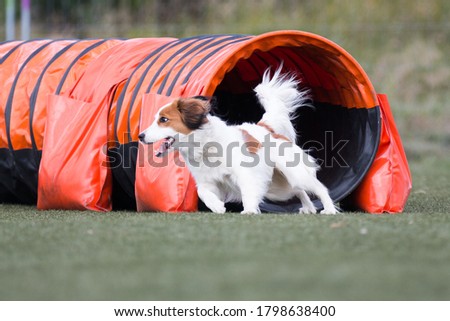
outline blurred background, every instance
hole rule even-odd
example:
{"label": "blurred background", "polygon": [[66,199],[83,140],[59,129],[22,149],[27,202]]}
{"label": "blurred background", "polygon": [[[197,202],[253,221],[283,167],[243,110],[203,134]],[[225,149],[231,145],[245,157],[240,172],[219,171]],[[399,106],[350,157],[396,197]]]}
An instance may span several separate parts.
{"label": "blurred background", "polygon": [[[362,65],[378,92],[387,93],[410,160],[417,160],[427,155],[446,156],[450,147],[450,0],[281,0],[110,0],[2,0],[0,7],[0,32],[4,38],[55,38],[160,37],[164,36],[179,37],[216,33],[258,34],[279,29],[291,29],[313,32],[334,41],[345,49]],[[16,30],[7,29],[7,21],[12,19]],[[21,20],[29,20],[30,24],[21,24]]]}

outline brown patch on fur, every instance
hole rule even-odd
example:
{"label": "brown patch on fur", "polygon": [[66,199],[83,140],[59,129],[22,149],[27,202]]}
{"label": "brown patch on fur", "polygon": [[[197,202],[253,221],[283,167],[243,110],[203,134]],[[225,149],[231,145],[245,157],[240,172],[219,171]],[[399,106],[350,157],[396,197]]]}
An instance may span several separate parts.
{"label": "brown patch on fur", "polygon": [[245,130],[243,129],[239,129],[241,130],[243,134],[243,138],[247,149],[250,153],[256,154],[258,151],[262,146],[260,142],[254,137]]}
{"label": "brown patch on fur", "polygon": [[184,99],[179,99],[177,107],[181,115],[183,121],[188,128],[192,130],[195,130],[201,127],[200,126],[207,122],[207,117],[206,117],[210,110],[210,105],[208,101],[203,100],[196,98],[188,98]]}
{"label": "brown patch on fur", "polygon": [[[181,113],[179,111],[177,107],[178,103],[177,99],[170,104],[162,109],[159,114],[158,125],[161,127],[171,127],[178,132],[186,135],[190,133],[191,131],[183,122],[181,117]],[[161,120],[163,117],[168,119],[166,122],[162,122]]]}
{"label": "brown patch on fur", "polygon": [[271,135],[276,139],[279,139],[284,140],[290,142],[291,142],[291,140],[285,136],[280,134],[275,133],[275,132],[272,127],[271,127],[267,124],[262,121],[261,121],[257,123],[257,125],[263,127],[267,130],[268,130]]}
{"label": "brown patch on fur", "polygon": [[[199,128],[207,121],[206,115],[209,113],[209,104],[207,101],[203,101],[199,99],[189,98],[185,99],[181,98],[176,100],[175,100],[160,111],[158,122],[158,125],[162,127],[171,127],[178,132],[186,135]],[[162,117],[167,118],[166,122],[161,121]]]}

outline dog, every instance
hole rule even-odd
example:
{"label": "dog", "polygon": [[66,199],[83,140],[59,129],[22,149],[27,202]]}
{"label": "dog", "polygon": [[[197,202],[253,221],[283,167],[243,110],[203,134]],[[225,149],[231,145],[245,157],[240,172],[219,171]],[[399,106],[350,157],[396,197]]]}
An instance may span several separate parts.
{"label": "dog", "polygon": [[321,214],[336,214],[337,210],[326,188],[316,177],[316,173],[319,168],[315,159],[295,144],[296,132],[292,124],[293,113],[299,108],[306,105],[309,100],[309,90],[297,90],[301,82],[294,76],[281,73],[282,65],[270,77],[270,67],[265,71],[261,83],[254,88],[258,100],[265,112],[258,124],[246,123],[239,125],[230,125],[211,113],[211,100],[202,96],[179,98],[159,109],[151,126],[139,133],[139,140],[145,144],[151,144],[163,140],[155,156],[162,157],[171,150],[179,150],[196,182],[199,197],[213,213],[226,213],[225,202],[242,202],[243,206],[242,214],[260,214],[259,204],[265,199],[273,201],[285,201],[297,196],[303,204],[298,213],[305,214],[313,214],[318,212],[307,193],[316,195],[324,205]]}

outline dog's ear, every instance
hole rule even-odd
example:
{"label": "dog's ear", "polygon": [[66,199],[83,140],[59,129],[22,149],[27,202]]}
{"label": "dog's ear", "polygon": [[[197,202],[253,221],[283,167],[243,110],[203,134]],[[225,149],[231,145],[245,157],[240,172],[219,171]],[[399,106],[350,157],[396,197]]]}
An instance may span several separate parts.
{"label": "dog's ear", "polygon": [[177,108],[181,115],[182,120],[187,127],[192,130],[198,129],[204,124],[208,121],[206,116],[209,114],[211,106],[210,105],[209,100],[205,100],[193,97],[194,98],[179,99],[177,106]]}
{"label": "dog's ear", "polygon": [[191,97],[194,99],[198,99],[200,100],[209,102],[209,112],[216,110],[217,104],[217,98],[214,96],[207,96],[197,95],[199,96],[195,96]]}

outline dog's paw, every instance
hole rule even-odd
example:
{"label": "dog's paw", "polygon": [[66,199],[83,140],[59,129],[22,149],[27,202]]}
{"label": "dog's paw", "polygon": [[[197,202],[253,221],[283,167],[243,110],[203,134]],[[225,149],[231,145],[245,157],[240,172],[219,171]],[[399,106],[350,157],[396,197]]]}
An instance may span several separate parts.
{"label": "dog's paw", "polygon": [[226,212],[226,208],[225,208],[224,204],[219,203],[217,204],[216,204],[208,206],[211,211],[218,214],[222,214]]}
{"label": "dog's paw", "polygon": [[333,215],[338,213],[338,212],[334,207],[332,208],[326,208],[321,211],[320,210],[320,214],[329,215]]}
{"label": "dog's paw", "polygon": [[255,214],[259,214],[262,212],[258,209],[243,209],[245,210],[241,211],[241,214],[250,215]]}
{"label": "dog's paw", "polygon": [[303,207],[299,209],[299,214],[316,214],[317,212],[318,211],[314,208]]}

